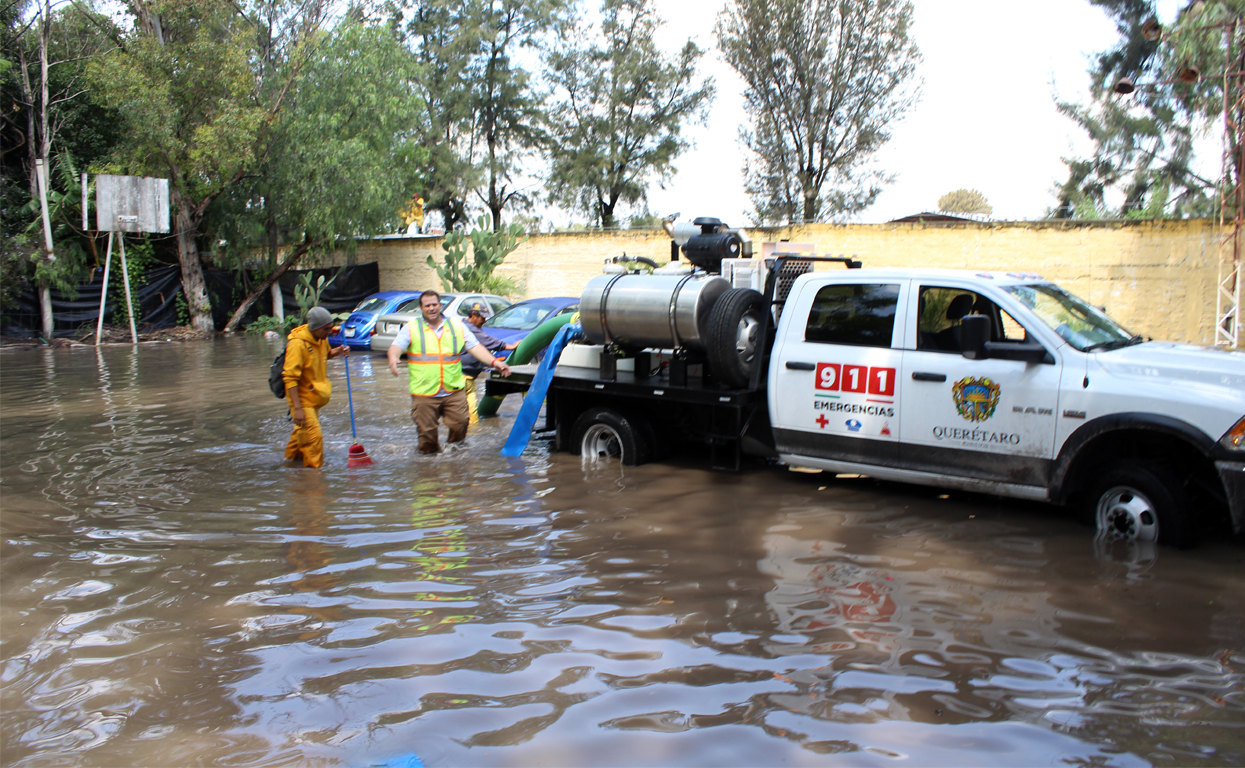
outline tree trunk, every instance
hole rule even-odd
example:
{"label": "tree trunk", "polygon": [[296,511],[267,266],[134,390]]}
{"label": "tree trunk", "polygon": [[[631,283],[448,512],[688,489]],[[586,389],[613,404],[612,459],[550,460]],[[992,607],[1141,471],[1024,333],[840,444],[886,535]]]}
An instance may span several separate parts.
{"label": "tree trunk", "polygon": [[197,224],[190,212],[188,203],[178,193],[176,197],[177,211],[175,218],[175,230],[182,277],[182,287],[189,309],[191,326],[197,331],[212,333],[215,329],[211,311],[211,303],[206,290],[206,285],[195,237]]}
{"label": "tree trunk", "polygon": [[41,319],[41,329],[43,337],[49,344],[53,337],[53,313],[50,295],[50,289],[46,282],[41,282],[39,286],[40,313]]}
{"label": "tree trunk", "polygon": [[279,321],[284,321],[283,295],[278,281],[271,284],[272,302],[273,307],[272,316]]}
{"label": "tree trunk", "polygon": [[224,333],[233,333],[247,312],[265,291],[275,284],[278,279],[306,253],[314,246],[314,242],[305,239],[291,253],[267,278],[252,290],[235,311],[224,328]]}

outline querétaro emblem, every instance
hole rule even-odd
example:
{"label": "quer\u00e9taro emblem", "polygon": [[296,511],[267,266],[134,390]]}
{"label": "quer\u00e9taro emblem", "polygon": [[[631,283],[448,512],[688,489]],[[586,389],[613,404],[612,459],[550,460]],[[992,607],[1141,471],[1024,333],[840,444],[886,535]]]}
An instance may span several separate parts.
{"label": "quer\u00e9taro emblem", "polygon": [[987,378],[966,377],[952,385],[952,393],[959,415],[972,422],[979,422],[987,420],[994,414],[1000,398],[1000,385]]}

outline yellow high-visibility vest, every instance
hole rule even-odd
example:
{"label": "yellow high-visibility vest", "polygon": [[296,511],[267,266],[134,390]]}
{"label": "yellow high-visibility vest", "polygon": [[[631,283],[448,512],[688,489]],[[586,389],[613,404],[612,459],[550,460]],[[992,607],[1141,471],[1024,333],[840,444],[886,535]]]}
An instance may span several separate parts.
{"label": "yellow high-visibility vest", "polygon": [[460,321],[448,316],[443,318],[442,335],[438,336],[422,317],[408,324],[411,336],[411,344],[407,351],[411,395],[424,396],[435,395],[443,389],[450,392],[464,389],[465,383],[460,357],[465,350],[465,337]]}

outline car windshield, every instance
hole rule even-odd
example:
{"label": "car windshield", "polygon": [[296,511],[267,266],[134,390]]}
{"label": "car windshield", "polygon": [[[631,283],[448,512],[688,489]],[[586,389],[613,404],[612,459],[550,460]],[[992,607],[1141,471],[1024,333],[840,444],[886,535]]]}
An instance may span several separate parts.
{"label": "car windshield", "polygon": [[554,304],[539,302],[524,302],[507,308],[488,320],[485,324],[488,327],[516,330],[531,330],[537,327],[555,308]]}
{"label": "car windshield", "polygon": [[[420,313],[420,299],[417,297],[400,305],[393,313]],[[453,295],[441,295],[442,311],[455,298]]]}
{"label": "car windshield", "polygon": [[1054,285],[1047,284],[1009,286],[1005,289],[1032,311],[1035,316],[1075,348],[1081,351],[1102,348],[1116,348],[1139,340],[1103,312],[1075,296]]}
{"label": "car windshield", "polygon": [[387,300],[380,298],[369,298],[360,304],[354,311],[357,312],[375,314],[382,312],[387,304]]}

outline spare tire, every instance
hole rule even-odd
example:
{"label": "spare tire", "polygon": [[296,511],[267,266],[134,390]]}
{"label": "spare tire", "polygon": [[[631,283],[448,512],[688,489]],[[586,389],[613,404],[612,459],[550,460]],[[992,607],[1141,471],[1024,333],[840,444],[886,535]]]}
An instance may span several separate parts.
{"label": "spare tire", "polygon": [[731,289],[722,295],[715,303],[710,313],[706,335],[706,349],[710,370],[725,385],[732,388],[745,388],[750,382],[754,366],[761,364],[764,341],[761,337],[761,324],[765,310],[764,297],[759,292],[749,289]]}

